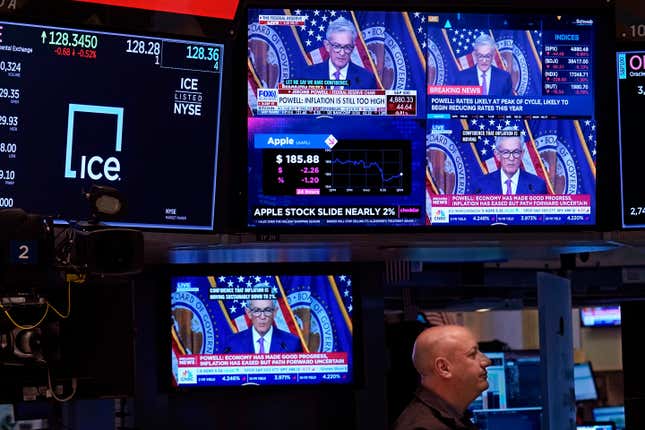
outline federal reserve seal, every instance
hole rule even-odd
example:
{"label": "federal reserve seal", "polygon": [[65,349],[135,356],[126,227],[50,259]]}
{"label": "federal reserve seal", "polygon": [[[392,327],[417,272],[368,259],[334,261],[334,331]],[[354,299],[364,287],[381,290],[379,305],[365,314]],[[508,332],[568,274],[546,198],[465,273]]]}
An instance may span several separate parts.
{"label": "federal reserve seal", "polygon": [[498,49],[506,67],[506,69],[511,75],[514,89],[518,95],[525,95],[527,91],[529,80],[529,74],[527,60],[525,54],[512,39],[502,39],[497,42]]}
{"label": "federal reserve seal", "polygon": [[290,79],[290,59],[286,48],[278,33],[272,27],[256,23],[248,24],[248,56],[257,76],[260,79],[262,88],[276,88],[279,83],[286,79]]}
{"label": "federal reserve seal", "polygon": [[466,167],[461,153],[459,150],[458,145],[445,134],[435,133],[429,133],[426,138],[426,146],[427,168],[432,175],[435,182],[441,189],[439,190],[440,194],[456,194],[460,195],[466,193],[467,179]]}
{"label": "federal reserve seal", "polygon": [[381,26],[374,26],[362,30],[362,34],[368,49],[371,58],[380,74],[382,83],[385,89],[402,90],[407,88],[408,80],[408,64],[400,45],[394,37],[385,31],[385,27]]}
{"label": "federal reserve seal", "polygon": [[176,292],[172,294],[172,301],[173,305],[171,311],[174,325],[177,333],[187,354],[210,354],[214,353],[215,345],[215,337],[213,324],[206,307],[199,297],[187,292]]}
{"label": "federal reserve seal", "polygon": [[310,291],[303,290],[291,293],[287,296],[287,300],[299,325],[310,352],[330,352],[334,351],[334,332],[331,320],[324,306],[312,295]]}
{"label": "federal reserve seal", "polygon": [[574,194],[578,193],[579,177],[575,158],[564,143],[560,141],[556,131],[550,130],[545,132],[535,139],[537,147],[549,176],[552,180],[555,194]]}

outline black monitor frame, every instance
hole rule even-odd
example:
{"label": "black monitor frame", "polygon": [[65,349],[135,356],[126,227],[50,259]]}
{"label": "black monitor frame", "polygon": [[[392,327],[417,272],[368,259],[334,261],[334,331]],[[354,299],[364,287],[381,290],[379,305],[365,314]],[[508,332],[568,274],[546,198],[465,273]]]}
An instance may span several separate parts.
{"label": "black monitor frame", "polygon": [[[595,95],[597,102],[595,117],[599,124],[597,137],[599,142],[597,163],[599,174],[596,181],[596,221],[594,225],[522,226],[451,226],[436,228],[429,226],[396,227],[388,226],[379,227],[371,226],[356,227],[346,226],[341,227],[271,226],[247,227],[247,206],[242,207],[236,228],[262,233],[333,233],[434,232],[488,232],[498,234],[525,232],[565,232],[614,230],[618,224],[618,203],[615,193],[603,191],[615,189],[618,179],[618,173],[613,171],[617,163],[615,143],[616,128],[613,116],[613,108],[616,104],[616,95],[612,88],[599,82],[613,82],[615,78],[615,68],[601,60],[596,63],[596,91]],[[597,50],[596,58],[602,59],[611,56],[614,49],[614,40],[606,40],[605,35],[613,33],[614,21],[613,2],[603,2],[587,3],[576,1],[565,6],[555,1],[550,0],[537,6],[527,4],[508,6],[493,2],[481,2],[476,5],[465,2],[452,3],[447,7],[445,3],[413,1],[403,7],[395,6],[382,0],[373,0],[360,6],[360,10],[381,10],[385,11],[400,10],[476,13],[538,13],[557,15],[563,14],[585,15],[592,16],[598,24],[595,43]],[[246,11],[250,8],[278,8],[283,4],[272,0],[251,0],[239,2],[238,19],[242,26],[246,25]],[[303,8],[307,9],[326,8],[347,9],[346,5],[339,1],[322,1],[313,3],[297,2],[289,2],[288,6],[292,9]],[[247,110],[246,101],[242,99],[238,111],[244,117],[241,136],[244,140],[248,138],[246,119]],[[245,95],[247,87],[245,74],[239,73],[236,88]],[[239,37],[236,52],[246,52],[246,37]],[[248,185],[240,184],[240,195],[244,196],[243,201],[247,201]],[[246,67],[246,57],[237,59],[236,67]],[[245,153],[239,161],[245,166],[249,164]]]}
{"label": "black monitor frame", "polygon": [[[251,389],[272,392],[283,392],[287,390],[300,390],[304,391],[319,390],[334,392],[357,389],[364,386],[366,369],[364,364],[365,356],[363,313],[361,295],[364,269],[360,263],[330,262],[328,263],[243,263],[205,264],[176,264],[166,266],[160,269],[161,275],[156,277],[159,288],[159,313],[157,317],[158,332],[157,337],[159,363],[158,376],[162,390],[174,396],[180,396],[189,393],[210,393],[219,391],[244,393]],[[169,333],[170,297],[171,279],[178,276],[253,275],[281,275],[340,274],[345,273],[352,275],[353,302],[354,306],[352,313],[352,381],[345,384],[324,383],[310,384],[245,386],[240,385],[222,386],[175,386],[172,381],[171,364],[170,360],[171,342]]]}

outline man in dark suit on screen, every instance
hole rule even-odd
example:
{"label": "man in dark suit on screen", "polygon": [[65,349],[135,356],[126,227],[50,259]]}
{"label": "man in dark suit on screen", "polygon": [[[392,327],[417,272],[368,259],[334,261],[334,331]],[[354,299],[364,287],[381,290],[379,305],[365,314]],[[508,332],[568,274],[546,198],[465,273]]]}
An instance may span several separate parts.
{"label": "man in dark suit on screen", "polygon": [[302,345],[300,339],[296,336],[288,332],[279,329],[273,326],[274,317],[277,310],[277,304],[276,300],[251,300],[247,303],[246,312],[247,316],[251,319],[252,327],[232,335],[228,340],[223,350],[224,353],[273,353],[302,352]]}
{"label": "man in dark suit on screen", "polygon": [[480,34],[473,44],[473,54],[476,64],[459,72],[455,79],[455,85],[465,85],[478,86],[482,87],[482,95],[488,95],[500,97],[509,97],[513,96],[513,86],[511,76],[507,71],[498,68],[492,65],[492,60],[497,49],[496,44],[493,38],[486,34]]}
{"label": "man in dark suit on screen", "polygon": [[547,194],[547,189],[546,182],[538,176],[530,173],[520,168],[525,150],[525,144],[520,136],[498,136],[496,139],[494,153],[495,158],[500,165],[500,169],[488,174],[482,176],[474,181],[472,189],[474,194]]}
{"label": "man in dark suit on screen", "polygon": [[330,23],[327,29],[324,47],[329,55],[329,60],[310,66],[305,71],[307,79],[338,80],[349,80],[349,85],[343,88],[350,89],[375,89],[379,88],[373,74],[364,68],[351,62],[351,55],[355,48],[354,42],[357,36],[357,32],[352,22],[342,17],[340,17]]}

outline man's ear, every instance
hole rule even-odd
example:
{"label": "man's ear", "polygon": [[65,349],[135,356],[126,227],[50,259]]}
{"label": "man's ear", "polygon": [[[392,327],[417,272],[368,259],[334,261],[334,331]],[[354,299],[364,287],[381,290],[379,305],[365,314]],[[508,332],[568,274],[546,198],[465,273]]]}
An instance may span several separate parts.
{"label": "man's ear", "polygon": [[435,369],[436,374],[442,377],[446,377],[446,378],[451,376],[451,367],[450,363],[446,358],[442,357],[437,357],[439,358],[436,358],[434,363]]}

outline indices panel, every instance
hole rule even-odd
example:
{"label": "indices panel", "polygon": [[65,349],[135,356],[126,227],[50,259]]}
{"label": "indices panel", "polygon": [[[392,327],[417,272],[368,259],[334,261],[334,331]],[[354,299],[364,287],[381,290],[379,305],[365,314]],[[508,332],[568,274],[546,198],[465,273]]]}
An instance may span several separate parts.
{"label": "indices panel", "polygon": [[0,204],[4,207],[20,207],[29,212],[55,216],[62,220],[88,218],[89,210],[80,193],[94,184],[107,185],[119,189],[126,199],[128,212],[118,225],[158,228],[212,230],[214,223],[214,203],[223,53],[223,45],[140,35],[112,33],[11,22],[0,22]]}
{"label": "indices panel", "polygon": [[622,227],[627,228],[645,228],[645,193],[642,188],[642,165],[641,161],[643,141],[642,123],[645,112],[645,49],[640,51],[617,52],[617,67],[619,106],[619,125],[620,139],[622,210]]}

